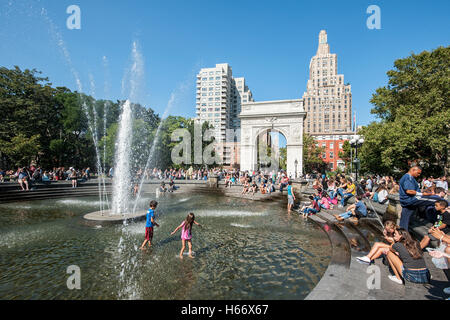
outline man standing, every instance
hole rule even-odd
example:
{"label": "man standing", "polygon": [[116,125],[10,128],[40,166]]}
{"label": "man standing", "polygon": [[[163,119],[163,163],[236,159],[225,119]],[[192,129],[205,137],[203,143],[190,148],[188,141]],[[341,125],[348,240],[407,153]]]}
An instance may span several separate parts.
{"label": "man standing", "polygon": [[436,200],[428,198],[424,198],[431,196],[431,193],[421,193],[420,187],[416,179],[418,177],[421,175],[422,171],[421,167],[417,166],[413,166],[401,179],[399,183],[399,189],[400,203],[402,207],[402,210],[400,223],[400,227],[408,230],[409,226],[410,218],[417,208],[425,206],[426,207],[433,205]]}

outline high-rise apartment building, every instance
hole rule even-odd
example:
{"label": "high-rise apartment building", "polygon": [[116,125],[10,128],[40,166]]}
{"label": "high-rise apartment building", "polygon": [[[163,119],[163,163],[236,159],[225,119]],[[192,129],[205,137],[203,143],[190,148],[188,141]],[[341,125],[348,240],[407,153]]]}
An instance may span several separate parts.
{"label": "high-rise apartment building", "polygon": [[236,141],[227,141],[227,129],[240,129],[240,120],[238,116],[241,112],[241,104],[244,103],[254,101],[252,94],[245,82],[245,77],[233,78],[231,65],[225,63],[223,64],[218,64],[213,68],[202,68],[197,76],[196,112],[197,116],[197,121],[201,123],[208,121],[214,128],[216,140],[224,143],[224,150],[218,152],[223,153],[224,164],[229,164],[231,160],[230,155],[230,149],[234,148],[231,144]]}
{"label": "high-rise apartment building", "polygon": [[342,146],[343,142],[349,138],[352,130],[352,100],[351,85],[344,82],[344,75],[338,73],[338,66],[337,55],[330,53],[330,49],[327,39],[327,34],[325,30],[321,30],[319,36],[319,44],[317,54],[311,59],[310,66],[310,76],[307,85],[307,90],[303,96],[304,106],[307,113],[304,125],[305,133],[309,134],[315,138],[320,146],[325,145],[327,149],[323,159],[330,164],[330,169],[335,170],[340,161],[338,156],[339,150],[335,146]]}

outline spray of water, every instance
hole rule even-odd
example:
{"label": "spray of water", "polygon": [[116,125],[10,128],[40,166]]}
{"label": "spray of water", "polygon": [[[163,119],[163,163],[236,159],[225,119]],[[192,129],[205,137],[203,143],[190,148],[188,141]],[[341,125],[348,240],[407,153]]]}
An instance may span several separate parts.
{"label": "spray of water", "polygon": [[[90,116],[89,108],[84,100],[82,96],[83,88],[79,75],[73,65],[70,54],[64,41],[61,33],[50,17],[49,17],[46,9],[42,7],[41,11],[41,15],[47,23],[52,36],[60,49],[67,64],[75,80],[78,90],[79,97],[82,102],[82,109],[86,117],[87,117],[89,130],[91,131],[95,149],[96,155],[96,165],[98,174],[101,174],[103,171],[100,159],[100,155],[98,143],[97,128],[97,114],[95,106],[92,106],[93,117]],[[92,74],[89,75],[90,79],[91,89],[93,96],[95,93],[95,85],[94,80]],[[102,191],[100,183],[99,186],[100,200],[102,197]],[[100,209],[103,215],[103,204],[101,204]]]}
{"label": "spray of water", "polygon": [[152,161],[154,159],[155,149],[158,143],[161,131],[164,123],[164,119],[168,117],[169,113],[172,108],[178,101],[178,97],[182,95],[189,87],[189,81],[185,81],[173,92],[172,92],[168,103],[156,132],[154,140],[153,140],[149,155],[142,175],[140,180],[138,192],[134,203],[133,210],[133,214],[135,213],[141,196],[142,188],[144,183],[145,177],[145,173],[149,168]]}
{"label": "spray of water", "polygon": [[132,115],[131,104],[128,99],[123,106],[123,111],[119,123],[118,137],[116,143],[115,170],[113,184],[112,214],[126,214],[128,211],[129,195],[131,182],[130,171],[130,161],[129,152],[131,148],[132,126]]}
{"label": "spray of water", "polygon": [[[101,185],[105,186],[104,179],[104,167],[101,163],[100,152],[98,146],[99,145],[98,140],[98,126],[97,121],[98,117],[96,107],[94,104],[92,108],[93,114],[93,129],[92,133],[96,154],[96,167],[98,175],[98,185],[100,205],[100,210],[103,216],[104,212],[104,204],[102,200],[104,199],[103,193],[106,189]],[[93,75],[89,72],[89,77],[91,89],[91,96],[95,97],[95,83]]]}
{"label": "spray of water", "polygon": [[[113,212],[119,214],[128,212],[128,200],[130,181],[130,160],[129,153],[132,134],[132,113],[130,100],[127,100],[124,104],[122,113],[119,124],[119,132],[116,147],[116,170],[113,188]],[[79,95],[82,102],[82,109],[86,116],[88,121],[88,125],[93,137],[97,159],[97,163],[98,174],[103,173],[103,169],[106,165],[101,166],[100,154],[98,146],[97,115],[95,105],[92,110],[93,116],[93,120],[90,114],[88,107],[82,96],[83,88],[79,75],[72,63],[71,57],[60,32],[49,16],[45,8],[42,8],[41,15],[48,25],[52,36],[61,51],[67,65],[75,80]],[[119,292],[120,298],[128,297],[134,299],[139,298],[139,291],[133,273],[136,266],[135,257],[125,257],[125,262],[121,263],[120,279],[123,288]],[[143,82],[143,59],[138,49],[137,43],[134,41],[132,52],[132,66],[129,72],[130,94],[129,99],[137,99],[139,85]],[[122,234],[118,248],[118,253],[120,254],[125,251],[125,239],[129,238],[125,224],[122,230]],[[92,75],[90,75],[91,90],[95,95],[95,83]],[[103,130],[106,136],[106,121],[107,109],[105,106]],[[103,210],[103,205],[102,196],[100,196],[101,210]],[[103,189],[106,195],[106,189],[103,181]],[[102,154],[106,155],[106,150],[104,149]],[[105,57],[104,63],[108,63]],[[101,194],[101,189],[99,186],[99,191]]]}
{"label": "spray of water", "polygon": [[[106,183],[105,179],[106,171],[106,142],[103,145],[103,171],[102,175],[103,193],[103,199],[106,205],[109,211],[110,207],[108,196],[106,190]],[[103,55],[102,59],[105,72],[105,81],[104,90],[105,96],[109,96],[109,65],[107,57]],[[110,101],[106,100],[104,104],[103,121],[103,137],[106,137],[107,133],[107,116],[109,109],[110,105]]]}
{"label": "spray of water", "polygon": [[[130,153],[133,135],[132,136],[133,120],[131,104],[130,100],[135,100],[138,96],[140,87],[143,83],[144,73],[144,60],[138,48],[138,43],[134,40],[132,47],[131,60],[132,58],[131,68],[125,74],[124,79],[128,78],[130,84],[129,99],[124,104],[122,114],[120,118],[118,136],[116,146],[116,152],[115,174],[113,182],[113,193],[112,214],[124,214],[128,213],[129,196],[131,183],[131,178]],[[122,85],[126,82],[122,80]]]}

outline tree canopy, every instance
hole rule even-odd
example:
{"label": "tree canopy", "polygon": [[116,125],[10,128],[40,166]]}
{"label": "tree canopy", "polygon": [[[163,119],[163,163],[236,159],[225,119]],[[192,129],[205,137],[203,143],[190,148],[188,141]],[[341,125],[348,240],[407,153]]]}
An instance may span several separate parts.
{"label": "tree canopy", "polygon": [[449,105],[450,83],[450,47],[440,47],[430,52],[426,51],[395,61],[393,70],[387,72],[389,80],[387,86],[377,89],[371,100],[374,107],[371,112],[381,120],[364,127],[360,132],[365,138],[365,143],[361,150],[361,161],[363,171],[391,174],[405,171],[411,163],[423,164],[425,173],[437,175],[443,174],[444,168],[449,174],[450,109]]}

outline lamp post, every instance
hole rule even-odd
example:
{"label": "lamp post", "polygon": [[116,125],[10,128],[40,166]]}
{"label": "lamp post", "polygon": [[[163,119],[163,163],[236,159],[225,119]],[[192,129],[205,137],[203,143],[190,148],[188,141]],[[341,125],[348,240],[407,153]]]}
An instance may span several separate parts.
{"label": "lamp post", "polygon": [[353,139],[350,142],[351,146],[354,147],[355,147],[355,158],[354,162],[355,166],[355,178],[356,184],[358,181],[358,172],[360,161],[358,158],[358,148],[365,142],[364,138],[358,135],[355,135]]}
{"label": "lamp post", "polygon": [[298,160],[296,159],[294,163],[295,167],[295,179],[297,179],[297,172]]}

